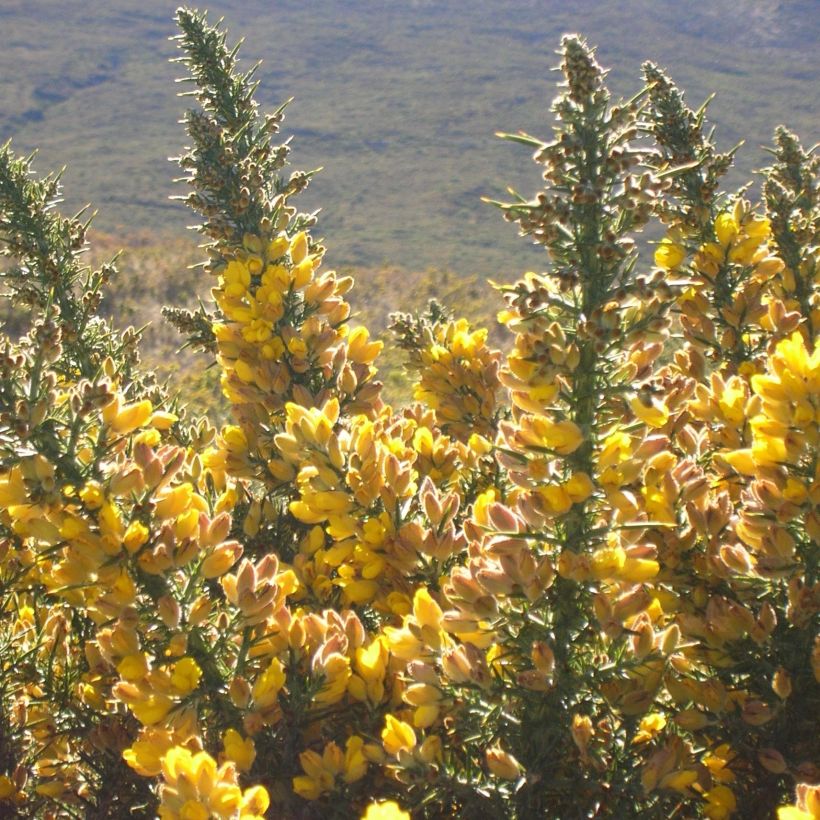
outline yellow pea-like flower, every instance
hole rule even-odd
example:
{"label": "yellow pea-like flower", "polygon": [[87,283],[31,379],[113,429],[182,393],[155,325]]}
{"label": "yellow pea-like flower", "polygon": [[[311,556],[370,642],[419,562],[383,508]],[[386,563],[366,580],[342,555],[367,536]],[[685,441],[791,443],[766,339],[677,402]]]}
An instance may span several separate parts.
{"label": "yellow pea-like flower", "polygon": [[123,435],[127,434],[143,426],[147,423],[153,412],[153,408],[151,402],[147,400],[143,400],[126,406],[119,410],[116,416],[111,423],[111,427],[114,432]]}
{"label": "yellow pea-like flower", "polygon": [[361,820],[410,820],[410,814],[402,809],[395,801],[372,802],[362,816]]}
{"label": "yellow pea-like flower", "polygon": [[150,669],[150,664],[147,655],[143,652],[130,654],[123,658],[117,666],[117,670],[122,679],[135,682],[143,679],[148,673]]}
{"label": "yellow pea-like flower", "polygon": [[253,701],[257,708],[266,709],[275,703],[286,679],[284,670],[278,658],[274,658],[264,672],[258,676],[252,688]]}
{"label": "yellow pea-like flower", "polygon": [[174,706],[174,701],[166,695],[159,693],[150,693],[146,698],[131,705],[131,710],[140,722],[147,726],[151,726],[160,722],[165,718]]}
{"label": "yellow pea-like flower", "polygon": [[417,744],[417,737],[415,732],[410,725],[396,718],[390,714],[385,715],[385,726],[382,731],[381,736],[384,748],[387,753],[393,755],[397,755],[400,750],[411,750],[415,748]]}
{"label": "yellow pea-like flower", "polygon": [[197,688],[202,675],[202,670],[193,658],[187,657],[183,657],[174,664],[171,676],[171,683],[177,693],[183,696],[189,694]]}
{"label": "yellow pea-like flower", "polygon": [[660,428],[666,424],[669,418],[669,411],[664,405],[653,398],[646,403],[636,396],[630,402],[630,406],[636,417],[651,427]]}
{"label": "yellow pea-like flower", "polygon": [[659,244],[654,253],[654,261],[657,266],[667,270],[675,269],[686,259],[686,251],[684,246],[665,237]]}
{"label": "yellow pea-like flower", "polygon": [[237,769],[242,772],[249,771],[256,757],[256,751],[254,742],[252,738],[243,738],[239,732],[232,728],[228,728],[223,736],[223,744],[225,757],[236,764]]}

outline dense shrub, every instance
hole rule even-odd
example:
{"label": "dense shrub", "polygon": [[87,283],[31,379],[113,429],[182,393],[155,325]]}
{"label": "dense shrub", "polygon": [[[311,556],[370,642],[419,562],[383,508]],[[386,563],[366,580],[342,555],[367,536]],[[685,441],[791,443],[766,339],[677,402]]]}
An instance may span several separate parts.
{"label": "dense shrub", "polygon": [[[283,173],[290,146],[275,142],[284,111],[262,117],[253,99],[252,72],[240,74],[223,34],[194,12],[179,10],[180,45],[199,108],[185,118],[191,145],[179,160],[191,189],[186,201],[200,215],[214,304],[167,315],[218,367],[233,420],[218,430],[205,418],[192,418],[139,364],[137,332],[116,330],[97,313],[114,265],[84,266],[85,223],[56,213],[57,179],[38,180],[7,145],[0,154],[0,237],[11,263],[2,278],[17,310],[33,317],[22,337],[2,339],[0,442],[0,811],[34,817],[516,817],[767,817],[820,817],[818,581],[820,383],[817,160],[779,127],[759,206],[719,188],[733,155],[717,153],[704,121],[657,66],[645,65],[646,88],[626,103],[612,104],[593,52],[575,35],[563,39],[554,139],[506,135],[533,150],[546,184],[539,194],[498,205],[548,255],[547,270],[502,287],[500,321],[513,335],[506,354],[488,345],[488,335],[435,303],[422,315],[396,315],[392,331],[414,379],[414,404],[399,410],[385,404],[376,375],[381,344],[348,324],[350,279],[321,269],[323,249],[309,234],[316,219],[291,205],[311,175]],[[638,249],[642,230],[661,225],[652,265]]]}

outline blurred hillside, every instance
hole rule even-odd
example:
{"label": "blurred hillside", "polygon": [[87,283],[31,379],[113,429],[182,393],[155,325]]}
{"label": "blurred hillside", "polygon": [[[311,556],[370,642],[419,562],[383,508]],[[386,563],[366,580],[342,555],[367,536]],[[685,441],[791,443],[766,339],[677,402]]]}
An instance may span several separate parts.
{"label": "blurred hillside", "polygon": [[[578,29],[599,46],[599,61],[612,68],[611,81],[617,93],[629,96],[639,88],[639,64],[648,57],[665,65],[696,107],[712,90],[718,93],[710,111],[722,148],[747,137],[732,183],[742,183],[767,160],[760,146],[769,142],[774,125],[783,121],[810,143],[817,137],[819,0],[712,0],[708,3],[681,3],[674,0],[576,0],[410,0],[216,0],[210,6],[212,18],[224,15],[234,39],[246,34],[245,59],[262,58],[260,102],[268,108],[293,95],[285,132],[295,135],[294,163],[301,168],[326,167],[301,202],[306,209],[324,208],[320,228],[328,243],[330,264],[375,267],[390,263],[415,272],[434,268],[508,278],[542,261],[479,196],[498,197],[510,183],[526,194],[538,187],[537,172],[524,151],[494,139],[494,131],[521,129],[547,137],[556,48],[562,32]],[[92,201],[101,211],[96,226],[128,243],[135,232],[148,230],[158,241],[180,236],[188,218],[182,206],[168,201],[176,168],[165,159],[179,152],[185,138],[177,122],[184,108],[173,81],[181,70],[171,64],[174,0],[111,0],[87,4],[74,0],[4,0],[0,5],[0,77],[0,141],[13,136],[17,152],[41,149],[39,168],[70,166],[65,178],[70,208]]]}

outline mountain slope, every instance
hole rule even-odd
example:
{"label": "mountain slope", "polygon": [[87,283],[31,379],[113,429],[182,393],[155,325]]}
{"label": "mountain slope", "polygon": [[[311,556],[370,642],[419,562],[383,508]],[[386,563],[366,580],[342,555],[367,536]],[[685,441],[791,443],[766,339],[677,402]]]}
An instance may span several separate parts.
{"label": "mountain slope", "polygon": [[[520,129],[548,137],[555,50],[563,31],[578,30],[599,46],[599,61],[613,68],[610,81],[618,93],[630,95],[639,88],[639,65],[644,58],[658,60],[686,90],[692,104],[717,91],[710,113],[723,148],[747,138],[733,182],[743,182],[766,160],[760,146],[769,141],[774,125],[784,121],[810,143],[817,139],[820,9],[817,1],[721,0],[687,5],[669,0],[624,0],[616,4],[582,0],[569,6],[557,0],[456,0],[401,2],[397,0],[279,0],[221,0],[211,8],[212,16],[224,15],[234,37],[246,34],[245,59],[263,58],[261,100],[269,107],[294,94],[285,129],[295,136],[293,163],[300,168],[325,167],[301,202],[305,208],[324,208],[321,224],[333,264],[398,264],[414,271],[433,266],[504,277],[543,262],[479,197],[501,195],[509,183],[529,195],[539,183],[526,152],[494,139],[494,131]],[[97,225],[127,238],[134,229],[147,229],[159,236],[181,232],[189,217],[181,206],[169,201],[175,169],[165,158],[178,152],[185,138],[177,121],[185,107],[172,80],[181,72],[171,64],[174,2],[109,0],[104,4],[65,3],[54,0],[4,0],[0,12],[5,47],[0,52],[0,139],[13,137],[18,151],[41,148],[40,169],[67,164],[68,205],[76,208],[90,200],[102,210]]]}

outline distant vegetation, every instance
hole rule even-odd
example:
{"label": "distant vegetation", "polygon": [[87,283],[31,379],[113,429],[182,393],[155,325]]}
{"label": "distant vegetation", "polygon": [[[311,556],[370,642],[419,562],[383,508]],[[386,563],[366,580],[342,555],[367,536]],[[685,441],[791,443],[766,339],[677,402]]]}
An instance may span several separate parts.
{"label": "distant vegetation", "polygon": [[[782,121],[808,141],[817,133],[820,20],[814,0],[714,0],[708,3],[643,0],[560,2],[556,0],[418,0],[414,2],[219,0],[208,4],[214,16],[224,15],[232,31],[248,33],[246,53],[262,55],[260,103],[268,109],[294,94],[288,125],[295,137],[294,163],[301,169],[325,167],[303,199],[306,208],[324,208],[319,230],[328,238],[330,264],[378,267],[387,262],[413,272],[435,268],[510,280],[525,269],[542,265],[542,255],[518,240],[480,196],[502,198],[510,181],[528,196],[539,182],[527,159],[494,139],[494,131],[518,128],[547,137],[550,99],[548,68],[556,63],[553,51],[562,31],[580,31],[598,45],[601,64],[615,67],[609,80],[616,93],[630,95],[638,89],[640,61],[658,60],[687,91],[689,104],[696,108],[712,90],[718,95],[709,113],[722,149],[747,137],[729,184],[740,184],[769,161],[759,146],[771,143],[771,126]],[[145,229],[157,236],[180,235],[188,219],[181,204],[171,202],[173,168],[165,159],[178,153],[185,140],[176,122],[185,106],[175,95],[171,17],[176,0],[108,0],[104,3],[56,3],[51,0],[5,0],[0,6],[4,45],[0,58],[0,141],[13,136],[17,152],[41,148],[41,167],[68,165],[69,205],[79,207],[89,201],[102,210],[98,225],[127,244],[135,231]]]}

